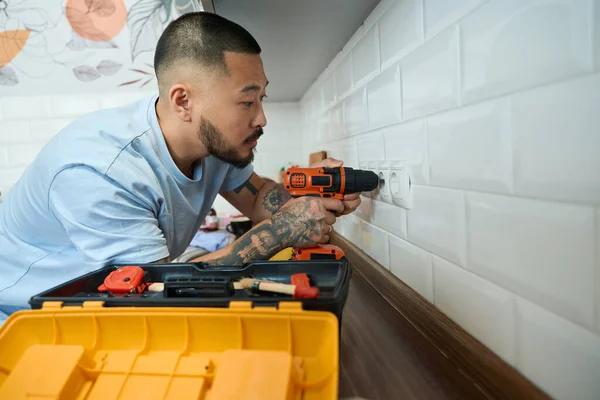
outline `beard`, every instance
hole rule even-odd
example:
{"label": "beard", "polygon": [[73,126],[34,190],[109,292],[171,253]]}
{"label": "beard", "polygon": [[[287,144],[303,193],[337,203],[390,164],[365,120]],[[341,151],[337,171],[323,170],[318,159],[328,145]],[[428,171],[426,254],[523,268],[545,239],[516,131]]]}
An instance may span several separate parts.
{"label": "beard", "polygon": [[[207,119],[201,118],[198,134],[199,138],[206,147],[210,154],[223,161],[239,169],[243,169],[253,161],[256,148],[252,149],[247,156],[241,155],[237,149],[229,144],[223,133]],[[263,133],[262,128],[258,128],[255,132],[246,139],[243,143],[248,144],[261,137]]]}

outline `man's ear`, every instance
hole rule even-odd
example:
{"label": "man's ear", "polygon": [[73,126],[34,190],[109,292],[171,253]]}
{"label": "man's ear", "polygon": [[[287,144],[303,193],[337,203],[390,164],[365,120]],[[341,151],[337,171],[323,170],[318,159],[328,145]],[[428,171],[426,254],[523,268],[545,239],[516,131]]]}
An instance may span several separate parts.
{"label": "man's ear", "polygon": [[171,107],[175,113],[182,121],[186,122],[190,122],[192,118],[191,108],[192,104],[191,98],[189,90],[185,85],[179,84],[175,84],[170,88],[169,93],[169,100]]}

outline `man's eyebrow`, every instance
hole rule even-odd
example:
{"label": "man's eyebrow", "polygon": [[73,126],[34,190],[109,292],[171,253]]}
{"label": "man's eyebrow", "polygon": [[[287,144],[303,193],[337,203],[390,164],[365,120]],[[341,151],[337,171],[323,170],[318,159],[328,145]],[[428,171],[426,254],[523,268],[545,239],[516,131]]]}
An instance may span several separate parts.
{"label": "man's eyebrow", "polygon": [[[245,87],[239,92],[245,93],[251,91],[260,91],[262,88],[260,86],[256,85],[249,85]],[[268,86],[269,82],[267,81],[265,88]]]}

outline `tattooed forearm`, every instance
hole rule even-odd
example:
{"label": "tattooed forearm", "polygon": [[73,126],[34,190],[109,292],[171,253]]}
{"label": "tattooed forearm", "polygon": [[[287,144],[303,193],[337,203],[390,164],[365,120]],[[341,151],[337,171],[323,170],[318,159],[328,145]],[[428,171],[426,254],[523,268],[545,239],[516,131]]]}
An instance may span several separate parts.
{"label": "tattooed forearm", "polygon": [[287,191],[282,184],[277,184],[267,190],[263,199],[263,204],[264,208],[272,214],[276,213],[280,208],[292,198],[288,191]]}
{"label": "tattooed forearm", "polygon": [[270,258],[282,249],[288,247],[305,247],[313,245],[318,242],[323,233],[322,212],[319,201],[305,199],[305,201],[299,201],[291,203],[283,210],[275,215],[269,220],[264,221],[249,231],[234,243],[230,251],[220,257],[210,259],[205,262],[216,265],[240,265],[253,260],[265,260]]}

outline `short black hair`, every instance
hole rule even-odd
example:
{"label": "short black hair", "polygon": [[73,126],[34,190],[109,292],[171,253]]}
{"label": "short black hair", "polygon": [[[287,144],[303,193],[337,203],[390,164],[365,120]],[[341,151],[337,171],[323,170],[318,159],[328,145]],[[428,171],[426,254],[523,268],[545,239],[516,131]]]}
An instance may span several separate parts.
{"label": "short black hair", "polygon": [[214,13],[204,12],[191,12],[182,15],[168,24],[158,40],[154,57],[154,65],[157,78],[160,84],[160,78],[171,66],[176,65],[185,60],[194,62],[204,66],[221,68],[226,74],[228,72],[224,52],[231,52],[247,54],[261,54],[261,49],[258,43],[248,31],[238,24]]}

